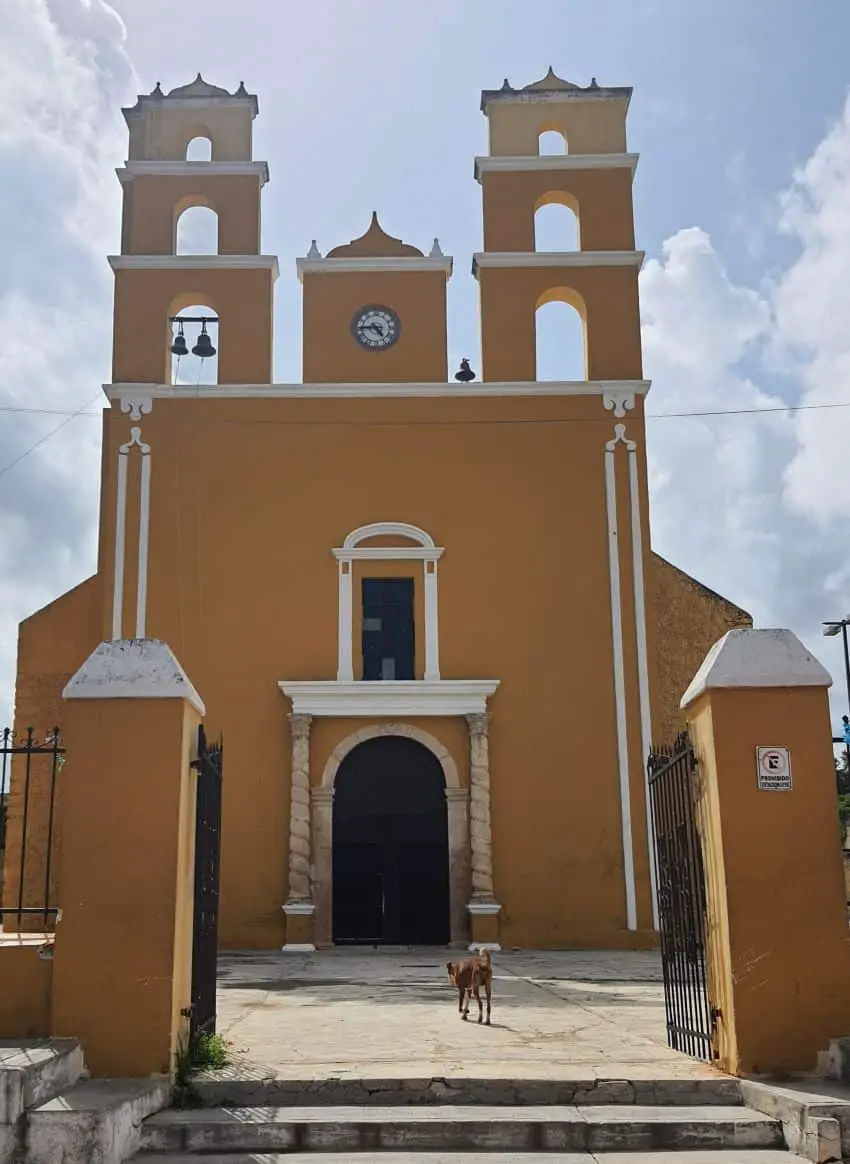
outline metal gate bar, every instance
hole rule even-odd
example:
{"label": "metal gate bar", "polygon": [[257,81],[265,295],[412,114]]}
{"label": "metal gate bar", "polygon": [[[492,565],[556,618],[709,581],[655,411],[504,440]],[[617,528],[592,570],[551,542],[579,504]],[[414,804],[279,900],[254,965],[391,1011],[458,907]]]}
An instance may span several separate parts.
{"label": "metal gate bar", "polygon": [[197,1035],[216,1033],[216,995],[220,861],[223,759],[223,743],[209,745],[202,725],[198,731],[198,757],[193,766],[197,772],[197,798],[195,840],[194,914],[192,968],[192,1001],[190,1027],[190,1037],[194,1039]]}
{"label": "metal gate bar", "polygon": [[687,733],[681,733],[673,747],[653,750],[648,760],[648,777],[658,880],[659,923],[668,1043],[672,1048],[698,1058],[709,1060],[715,1058],[713,1042],[714,1020],[709,996],[705,962],[705,919],[706,905],[704,873],[700,836],[696,826],[694,784],[696,761]]}

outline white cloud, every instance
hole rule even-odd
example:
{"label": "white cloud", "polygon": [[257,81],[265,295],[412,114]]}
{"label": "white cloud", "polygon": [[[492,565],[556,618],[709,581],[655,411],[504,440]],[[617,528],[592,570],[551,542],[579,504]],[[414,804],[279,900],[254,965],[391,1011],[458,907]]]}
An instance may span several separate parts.
{"label": "white cloud", "polygon": [[[0,45],[0,246],[5,260],[0,271],[0,406],[75,410],[94,400],[108,373],[111,285],[104,255],[117,244],[119,201],[113,169],[122,160],[125,138],[119,107],[131,95],[135,78],[123,48],[124,31],[121,21],[104,0],[5,0]],[[61,416],[4,413],[0,427],[0,720],[9,718],[18,621],[83,578],[94,566],[99,424],[93,417],[74,418],[8,472],[7,467],[64,420]]]}
{"label": "white cloud", "polygon": [[[850,435],[850,408],[654,420],[649,429],[655,548],[753,613],[758,625],[789,625],[833,666],[837,661],[817,638],[821,619],[839,616],[850,607],[850,495],[844,483]],[[845,214],[850,177],[850,106],[782,196],[773,229],[791,233],[801,244],[798,256],[772,286],[757,290],[732,283],[707,234],[696,228],[679,232],[664,244],[661,260],[648,262],[641,281],[646,372],[654,381],[648,411],[664,413],[781,408],[784,403],[803,405],[850,401],[850,218]],[[846,699],[840,674],[835,697],[842,706]]]}

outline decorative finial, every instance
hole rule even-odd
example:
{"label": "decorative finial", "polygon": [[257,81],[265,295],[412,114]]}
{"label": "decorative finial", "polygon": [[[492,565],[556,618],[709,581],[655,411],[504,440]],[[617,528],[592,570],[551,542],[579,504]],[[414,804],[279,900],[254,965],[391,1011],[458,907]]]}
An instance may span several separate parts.
{"label": "decorative finial", "polygon": [[378,218],[378,212],[375,210],[373,210],[370,223],[370,229],[376,228],[380,230],[380,226]]}
{"label": "decorative finial", "polygon": [[590,83],[589,88],[594,89],[598,89],[599,87],[597,80],[595,76],[592,76]]}
{"label": "decorative finial", "polygon": [[161,86],[159,81],[157,81],[154,88],[151,92],[150,96],[160,98],[164,96],[162,91]]}
{"label": "decorative finial", "polygon": [[430,253],[430,257],[444,257],[444,254],[440,246],[439,240],[435,236],[433,243]]}
{"label": "decorative finial", "polygon": [[313,239],[309,250],[306,257],[309,259],[319,259],[322,257],[317,245],[317,241]]}
{"label": "decorative finial", "polygon": [[455,379],[460,382],[467,383],[475,379],[476,374],[471,368],[468,358],[463,358],[460,363],[460,368],[455,374]]}
{"label": "decorative finial", "polygon": [[195,79],[195,83],[199,83],[199,82],[203,83],[203,80],[201,72],[199,71]]}
{"label": "decorative finial", "polygon": [[548,80],[552,79],[554,80],[558,79],[550,63],[544,80]]}
{"label": "decorative finial", "polygon": [[244,81],[240,81],[238,89],[236,91],[235,96],[247,96],[247,91],[245,87]]}
{"label": "decorative finial", "polygon": [[513,89],[507,77],[503,80],[502,91],[509,91]]}

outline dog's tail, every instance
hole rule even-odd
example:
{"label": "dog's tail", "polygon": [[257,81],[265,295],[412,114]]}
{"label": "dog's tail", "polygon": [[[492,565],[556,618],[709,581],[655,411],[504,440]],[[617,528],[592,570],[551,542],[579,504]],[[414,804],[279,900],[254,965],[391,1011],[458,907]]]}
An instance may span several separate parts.
{"label": "dog's tail", "polygon": [[491,967],[492,963],[491,954],[489,949],[485,947],[479,947],[478,954],[487,967]]}

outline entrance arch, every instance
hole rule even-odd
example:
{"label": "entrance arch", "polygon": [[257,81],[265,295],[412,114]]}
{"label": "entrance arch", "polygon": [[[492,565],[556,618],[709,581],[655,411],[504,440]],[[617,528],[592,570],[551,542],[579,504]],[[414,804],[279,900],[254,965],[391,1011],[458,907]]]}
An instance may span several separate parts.
{"label": "entrance arch", "polygon": [[384,735],[362,742],[345,757],[336,774],[333,809],[332,886],[333,939],[336,944],[447,945],[450,939],[448,820],[444,772],[437,756],[410,736]]}
{"label": "entrance arch", "polygon": [[[418,872],[405,874],[406,887],[402,886],[402,915],[416,908],[417,881],[439,905],[439,938],[436,908],[432,914],[432,935],[411,935],[411,928],[403,925],[401,934],[383,934],[384,898],[381,902],[382,935],[370,935],[360,941],[464,945],[468,942],[467,902],[469,898],[469,791],[461,786],[459,773],[451,754],[432,734],[407,723],[385,723],[366,726],[340,741],[326,762],[320,786],[312,789],[313,868],[313,900],[316,905],[316,940],[319,945],[358,940],[344,931],[353,925],[334,915],[334,905],[346,909],[345,900],[334,901],[334,889],[342,883],[346,865],[352,867],[353,855],[342,846],[376,844],[382,851],[381,860],[393,861],[376,838],[378,828],[391,849],[397,830],[419,829],[420,841],[410,840],[411,856],[420,858]],[[418,823],[376,822],[376,816],[430,817],[430,822],[419,819]],[[349,802],[359,800],[359,792],[371,799],[363,803],[360,825]],[[376,852],[360,854],[373,862],[370,875],[376,878]],[[394,772],[399,786],[410,785],[384,791]],[[364,894],[376,894],[374,879],[373,888],[361,887]],[[362,928],[366,905],[355,928]],[[365,828],[376,830],[372,840],[366,835]],[[437,861],[441,849],[441,873],[438,877]],[[384,880],[391,870],[381,870]],[[424,874],[431,869],[430,882]],[[422,908],[424,922],[428,909]]]}

